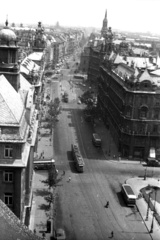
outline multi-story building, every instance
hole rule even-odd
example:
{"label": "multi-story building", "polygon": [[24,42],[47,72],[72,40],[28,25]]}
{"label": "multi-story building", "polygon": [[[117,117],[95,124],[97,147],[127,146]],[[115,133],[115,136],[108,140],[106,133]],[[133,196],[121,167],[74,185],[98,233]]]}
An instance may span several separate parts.
{"label": "multi-story building", "polygon": [[[150,70],[157,67],[154,63],[149,65],[149,58],[145,60],[144,58],[136,58],[137,62],[135,65],[133,57],[129,67],[128,60],[124,61],[124,59],[117,64],[114,64],[111,58],[107,60],[100,66],[100,72],[98,98],[98,106],[100,110],[104,121],[110,129],[110,133],[111,133],[119,151],[123,157],[134,159],[146,159],[149,155],[150,148],[158,149],[160,145],[160,75],[158,70]],[[140,60],[144,61],[143,62],[140,67],[137,67]]]}
{"label": "multi-story building", "polygon": [[86,46],[81,54],[80,59],[79,71],[83,71],[82,72],[87,74],[88,72],[89,65],[90,53],[90,46]]}
{"label": "multi-story building", "polygon": [[20,73],[20,67],[18,61],[18,53],[17,38],[14,32],[8,28],[8,23],[6,20],[6,27],[0,31],[0,100],[0,112],[1,110],[0,119],[0,198],[6,205],[10,207],[17,217],[25,223],[28,224],[32,195],[32,183],[33,161],[38,123],[37,118],[37,111],[34,104],[34,89]]}

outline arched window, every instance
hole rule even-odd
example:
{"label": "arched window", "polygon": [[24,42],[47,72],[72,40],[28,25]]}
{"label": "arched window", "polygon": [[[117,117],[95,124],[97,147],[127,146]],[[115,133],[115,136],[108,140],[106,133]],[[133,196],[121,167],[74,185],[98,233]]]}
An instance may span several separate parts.
{"label": "arched window", "polygon": [[147,118],[148,108],[147,106],[142,106],[140,109],[140,116],[138,116],[142,119]]}

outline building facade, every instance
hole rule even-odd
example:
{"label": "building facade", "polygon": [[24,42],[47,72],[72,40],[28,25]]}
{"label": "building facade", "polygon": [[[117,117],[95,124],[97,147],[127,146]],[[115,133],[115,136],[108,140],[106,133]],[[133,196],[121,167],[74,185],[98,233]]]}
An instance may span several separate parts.
{"label": "building facade", "polygon": [[125,157],[131,159],[146,159],[149,155],[150,148],[159,149],[160,143],[160,77],[147,69],[143,69],[137,73],[137,72],[133,66],[131,67],[126,64],[122,63],[115,66],[110,60],[106,60],[100,67],[100,72],[98,96],[98,105],[105,124],[110,127],[110,131],[122,157]]}
{"label": "building facade", "polygon": [[0,119],[0,192],[0,198],[14,213],[19,219],[27,225],[28,223],[32,197],[32,184],[33,162],[33,157],[35,149],[35,144],[38,125],[37,116],[37,111],[34,104],[34,89],[20,73],[20,67],[18,61],[18,53],[17,38],[14,32],[8,28],[8,23],[6,20],[6,26],[0,32],[0,86],[1,84],[0,93],[0,112],[1,110]]}

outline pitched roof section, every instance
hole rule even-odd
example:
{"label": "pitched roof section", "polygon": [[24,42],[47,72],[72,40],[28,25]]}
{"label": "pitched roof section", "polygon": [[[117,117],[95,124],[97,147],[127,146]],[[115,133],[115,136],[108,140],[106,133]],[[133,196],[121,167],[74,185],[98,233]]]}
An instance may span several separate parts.
{"label": "pitched roof section", "polygon": [[30,59],[34,61],[41,61],[44,53],[42,52],[35,52],[31,53],[28,57]]}
{"label": "pitched roof section", "polygon": [[20,68],[20,72],[22,72],[26,74],[27,75],[32,71],[38,71],[40,68],[40,66],[33,61],[28,57],[26,57],[22,62]]}
{"label": "pitched roof section", "polygon": [[5,75],[1,75],[0,78],[0,107],[1,111],[0,118],[0,124],[19,124],[24,108],[24,107],[23,103],[19,94],[12,86],[4,76]]}
{"label": "pitched roof section", "polygon": [[148,70],[146,68],[145,70],[139,78],[140,83],[141,82],[147,80],[151,81],[152,83],[153,81],[153,80],[149,73],[148,74]]}
{"label": "pitched roof section", "polygon": [[7,206],[0,200],[0,232],[1,236],[0,238],[6,240],[14,239],[17,240],[40,240],[43,239],[37,236],[22,223],[21,222]]}

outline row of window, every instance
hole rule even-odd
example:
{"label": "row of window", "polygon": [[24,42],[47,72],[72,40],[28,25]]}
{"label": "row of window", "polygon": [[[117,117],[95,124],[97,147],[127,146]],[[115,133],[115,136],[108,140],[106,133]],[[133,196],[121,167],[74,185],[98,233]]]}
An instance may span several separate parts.
{"label": "row of window", "polygon": [[[5,182],[12,183],[13,181],[13,172],[11,171],[4,171],[3,174],[3,181]],[[13,204],[13,193],[4,193],[4,201],[7,206],[12,206]]]}
{"label": "row of window", "polygon": [[[148,112],[148,108],[144,107],[141,107],[140,111],[139,112],[139,118],[147,118]],[[153,119],[157,119],[158,120],[160,116],[160,110],[159,109],[155,109],[153,112],[153,116],[152,117]],[[127,117],[131,117],[132,112],[132,108],[128,107],[126,110],[126,115]]]}

